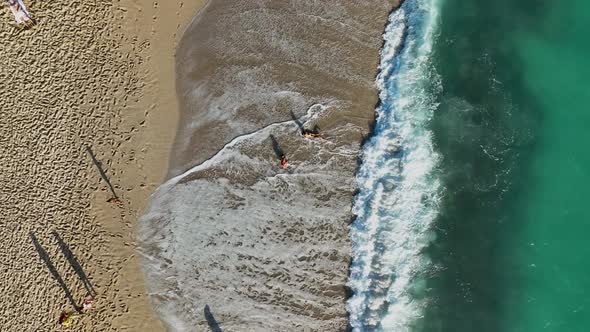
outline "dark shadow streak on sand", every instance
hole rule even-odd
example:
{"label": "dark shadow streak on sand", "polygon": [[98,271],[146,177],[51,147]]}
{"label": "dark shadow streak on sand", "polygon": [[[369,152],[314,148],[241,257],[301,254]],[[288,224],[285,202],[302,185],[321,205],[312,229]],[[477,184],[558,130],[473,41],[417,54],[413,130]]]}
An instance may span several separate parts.
{"label": "dark shadow streak on sand", "polygon": [[68,261],[76,273],[78,277],[83,284],[87,291],[90,295],[95,296],[97,293],[88,279],[82,267],[79,263],[75,256],[68,246],[59,235],[56,231],[52,231],[52,234],[58,243],[61,251]]}
{"label": "dark shadow streak on sand", "polygon": [[210,310],[210,309],[209,305],[205,305],[204,310],[204,315],[210,328],[211,332],[222,332],[222,330],[219,325],[219,324],[214,317]]}
{"label": "dark shadow streak on sand", "polygon": [[80,312],[80,308],[77,304],[75,300],[74,300],[70,291],[62,278],[59,274],[55,267],[50,260],[49,256],[45,250],[40,244],[35,235],[31,232],[29,234],[34,246],[40,257],[46,265],[52,275],[61,287],[65,294],[68,299],[76,311]]}
{"label": "dark shadow streak on sand", "polygon": [[87,152],[90,156],[94,164],[98,170],[101,177],[107,184],[112,194],[114,199],[119,199],[112,185],[102,167],[101,164],[96,158],[90,147],[87,146],[85,147]]}

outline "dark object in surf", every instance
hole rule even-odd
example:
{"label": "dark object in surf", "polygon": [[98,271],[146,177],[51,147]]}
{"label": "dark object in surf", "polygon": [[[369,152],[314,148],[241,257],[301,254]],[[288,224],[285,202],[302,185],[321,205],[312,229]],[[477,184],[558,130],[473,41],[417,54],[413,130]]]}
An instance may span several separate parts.
{"label": "dark object in surf", "polygon": [[282,168],[286,168],[288,164],[288,163],[285,152],[283,151],[275,137],[271,134],[270,136],[272,143],[273,150],[275,154],[280,161],[280,165]]}
{"label": "dark object in surf", "polygon": [[321,132],[320,134],[320,129],[317,125],[312,129],[311,130],[303,128],[302,130],[302,134],[304,138],[311,139],[320,138],[324,138],[324,136]]}
{"label": "dark object in surf", "polygon": [[211,332],[222,332],[222,331],[219,324],[211,312],[209,305],[205,305],[204,310],[204,315],[210,328]]}

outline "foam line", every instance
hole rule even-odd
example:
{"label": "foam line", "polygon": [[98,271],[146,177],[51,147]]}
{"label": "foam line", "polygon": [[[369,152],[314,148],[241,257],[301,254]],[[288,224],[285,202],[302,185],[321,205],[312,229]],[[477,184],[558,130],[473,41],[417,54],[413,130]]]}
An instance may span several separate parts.
{"label": "foam line", "polygon": [[[206,169],[220,162],[223,157],[227,154],[227,150],[238,145],[238,144],[254,137],[259,134],[269,131],[278,126],[289,124],[295,125],[295,120],[288,120],[286,121],[272,123],[256,131],[237,136],[227,143],[215,154],[208,159],[186,171],[185,172],[170,179],[161,185],[156,192],[159,192],[165,188],[169,188],[179,182],[184,178],[199,171]],[[297,119],[304,123],[310,120],[316,119],[328,106],[321,104],[314,104],[308,108],[306,115],[303,116]]]}
{"label": "foam line", "polygon": [[391,14],[384,36],[384,46],[381,52],[380,70],[376,83],[380,93],[380,104],[376,110],[377,118],[373,136],[363,148],[361,166],[357,174],[359,190],[353,205],[353,212],[356,216],[350,231],[353,247],[353,257],[349,281],[353,294],[347,305],[350,315],[350,324],[354,331],[410,331],[412,325],[421,317],[425,301],[413,296],[423,284],[421,278],[429,267],[429,260],[422,253],[432,238],[430,229],[438,211],[440,187],[436,172],[439,157],[433,149],[432,134],[428,128],[429,122],[436,107],[436,89],[439,79],[429,62],[437,24],[438,6],[437,0],[406,0],[400,8]]}

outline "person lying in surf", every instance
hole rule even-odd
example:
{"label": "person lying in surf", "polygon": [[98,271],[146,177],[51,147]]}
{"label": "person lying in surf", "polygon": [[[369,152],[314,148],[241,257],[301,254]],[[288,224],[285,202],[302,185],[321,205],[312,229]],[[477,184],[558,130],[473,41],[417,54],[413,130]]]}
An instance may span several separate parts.
{"label": "person lying in surf", "polygon": [[18,24],[22,24],[26,27],[30,27],[34,25],[34,20],[30,16],[21,0],[5,0],[14,16],[15,20]]}
{"label": "person lying in surf", "polygon": [[314,129],[307,129],[302,126],[301,127],[301,133],[304,138],[309,139],[324,138],[324,135],[320,133],[320,130],[318,126],[316,125],[312,128]]}
{"label": "person lying in surf", "polygon": [[303,137],[308,139],[323,138],[323,135],[320,133],[313,132],[309,131],[307,131],[303,133]]}

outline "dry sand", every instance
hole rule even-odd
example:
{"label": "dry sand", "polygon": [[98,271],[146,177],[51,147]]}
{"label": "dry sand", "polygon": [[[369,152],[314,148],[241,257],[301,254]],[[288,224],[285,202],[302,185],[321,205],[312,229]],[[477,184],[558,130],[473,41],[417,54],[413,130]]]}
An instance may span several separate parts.
{"label": "dry sand", "polygon": [[[347,327],[345,303],[347,296],[346,282],[350,255],[348,228],[351,218],[351,202],[355,187],[354,175],[360,144],[373,119],[377,96],[374,81],[386,18],[398,1],[310,1],[296,0],[282,1],[212,0],[187,30],[180,44],[177,57],[177,84],[181,113],[181,122],[171,162],[170,176],[180,175],[167,182],[155,195],[140,230],[151,295],[165,323],[175,331],[201,331],[219,326],[224,331],[344,331]],[[327,139],[307,140],[300,135],[293,116],[310,129],[318,124]],[[288,155],[290,167],[286,170],[280,169],[273,138],[276,151],[281,148]]]}
{"label": "dry sand", "polygon": [[[12,26],[13,17],[4,12],[0,16],[0,77],[4,90],[0,105],[0,230],[0,293],[0,331],[60,331],[57,320],[61,310],[72,310],[88,292],[80,277],[86,277],[98,294],[94,310],[76,320],[70,331],[162,331],[162,326],[153,314],[145,293],[134,241],[134,228],[149,195],[163,179],[177,120],[174,90],[173,52],[179,36],[203,1],[168,1],[116,0],[56,1],[27,1],[28,9],[39,24],[26,32]],[[122,201],[119,206],[105,202],[111,196],[84,149],[89,145],[101,163]]]}

